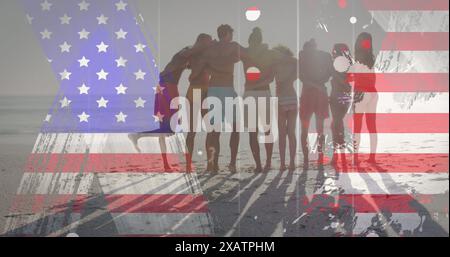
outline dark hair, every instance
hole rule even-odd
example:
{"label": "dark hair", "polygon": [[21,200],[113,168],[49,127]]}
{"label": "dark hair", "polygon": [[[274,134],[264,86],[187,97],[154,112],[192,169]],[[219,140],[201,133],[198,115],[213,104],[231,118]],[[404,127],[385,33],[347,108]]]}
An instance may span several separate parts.
{"label": "dark hair", "polygon": [[305,42],[303,46],[303,50],[308,50],[315,49],[317,48],[317,44],[314,38],[311,38],[309,41]]}
{"label": "dark hair", "polygon": [[294,55],[292,51],[287,47],[282,45],[279,45],[275,47],[274,46],[273,50],[278,52],[282,54],[283,55],[291,57]]}
{"label": "dark hair", "polygon": [[219,39],[221,39],[225,38],[226,35],[228,35],[228,33],[233,33],[233,31],[234,31],[230,25],[226,24],[223,24],[218,27],[217,32]]}
{"label": "dark hair", "polygon": [[255,27],[249,37],[248,42],[250,46],[259,45],[261,44],[263,40],[262,33],[261,29],[259,27]]}
{"label": "dark hair", "polygon": [[358,35],[355,45],[355,60],[360,63],[365,65],[372,69],[375,63],[375,58],[373,53],[372,40],[372,35],[366,32],[362,32],[362,33]]}
{"label": "dark hair", "polygon": [[202,34],[199,34],[194,45],[194,47],[200,47],[206,45],[210,40],[211,42],[212,38],[210,35],[204,33],[200,33]]}
{"label": "dark hair", "polygon": [[347,58],[350,62],[351,65],[353,62],[351,54],[349,48],[346,44],[342,43],[338,43],[333,46],[332,53],[331,53],[333,58],[340,57],[338,56],[343,56]]}

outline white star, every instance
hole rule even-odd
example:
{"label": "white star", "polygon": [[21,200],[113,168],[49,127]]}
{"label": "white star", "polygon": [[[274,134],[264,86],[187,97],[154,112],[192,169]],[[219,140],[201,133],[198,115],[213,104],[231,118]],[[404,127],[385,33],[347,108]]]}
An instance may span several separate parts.
{"label": "white star", "polygon": [[80,63],[80,67],[88,67],[88,62],[89,64],[90,60],[85,58],[85,56],[83,56],[81,60],[80,58],[78,61]]}
{"label": "white star", "polygon": [[26,18],[29,24],[33,24],[32,23],[34,19],[34,17],[33,17],[28,14],[27,13]]}
{"label": "white star", "polygon": [[144,80],[144,78],[146,74],[147,73],[143,72],[140,68],[139,71],[134,73],[135,77],[136,75],[136,80]]}
{"label": "white star", "polygon": [[42,39],[51,39],[52,32],[51,32],[46,29],[44,31],[40,32],[42,36]]}
{"label": "white star", "polygon": [[146,102],[146,100],[144,100],[140,97],[134,101],[136,105],[136,108],[143,108],[146,106],[144,106]]}
{"label": "white star", "polygon": [[64,108],[69,106],[72,101],[70,100],[66,97],[63,98],[63,99],[59,101],[61,105],[61,108]]}
{"label": "white star", "polygon": [[102,97],[100,97],[102,98],[96,101],[98,104],[98,108],[107,108],[107,105],[109,101],[105,99]]}
{"label": "white star", "polygon": [[117,34],[117,39],[126,39],[126,35],[129,33],[125,31],[123,31],[122,27],[119,31],[115,32],[116,36]]}
{"label": "white star", "polygon": [[115,115],[116,118],[118,123],[120,122],[125,123],[126,121],[127,115],[126,115],[122,112],[118,113],[120,114]]}
{"label": "white star", "polygon": [[80,37],[80,39],[88,39],[88,37],[90,33],[91,32],[86,31],[83,27],[83,30],[79,32],[78,33]]}
{"label": "white star", "polygon": [[145,49],[146,45],[144,45],[140,43],[134,46],[136,49],[136,53],[139,52],[144,52],[144,47]]}
{"label": "white star", "polygon": [[127,87],[124,87],[123,84],[120,84],[119,86],[115,88],[117,91],[117,95],[124,94],[126,94]]}
{"label": "white star", "polygon": [[78,115],[80,122],[79,120],[80,124],[82,122],[86,122],[86,123],[88,122],[88,118],[91,116],[89,115],[84,112],[82,114]]}
{"label": "white star", "polygon": [[110,74],[106,72],[102,69],[100,72],[96,73],[98,77],[98,80],[103,80],[101,79],[106,80],[107,80],[107,75]]}
{"label": "white star", "polygon": [[88,11],[88,7],[90,6],[90,3],[89,3],[84,0],[77,5],[80,7],[80,11],[84,11],[82,10]]}
{"label": "white star", "polygon": [[164,115],[163,115],[159,112],[155,115],[153,115],[153,116],[155,120],[155,122],[163,122]]}
{"label": "white star", "polygon": [[69,72],[65,69],[64,71],[60,73],[61,79],[62,80],[70,80],[70,75],[73,74]]}
{"label": "white star", "polygon": [[164,89],[166,88],[164,87],[163,87],[158,84],[155,88],[154,86],[153,88],[155,92],[155,94],[162,94]]}
{"label": "white star", "polygon": [[121,0],[121,1],[115,4],[117,8],[117,11],[123,10],[121,11],[126,11],[126,9],[127,3],[125,3]]}
{"label": "white star", "polygon": [[69,53],[70,51],[71,45],[66,42],[65,42],[59,46],[61,49],[61,53],[65,52]]}
{"label": "white star", "polygon": [[128,60],[124,59],[121,55],[120,58],[115,60],[117,64],[117,67],[126,67],[126,64]]}
{"label": "white star", "polygon": [[105,24],[106,26],[107,22],[107,20],[110,19],[102,14],[100,15],[102,16],[97,17],[98,23],[98,25]]}
{"label": "white star", "polygon": [[83,94],[89,94],[88,92],[90,88],[91,87],[87,87],[84,83],[81,87],[78,87],[79,91],[80,91],[80,95]]}
{"label": "white star", "polygon": [[102,40],[101,44],[95,46],[98,48],[98,53],[103,52],[107,53],[105,52],[107,52],[107,48],[110,46],[105,44],[104,43]]}
{"label": "white star", "polygon": [[51,3],[50,3],[46,0],[44,1],[46,2],[41,3],[42,11],[50,11],[50,9],[52,5]]}
{"label": "white star", "polygon": [[61,23],[62,24],[68,24],[66,25],[70,24],[70,20],[73,19],[66,14],[65,13],[63,17],[60,17]]}
{"label": "white star", "polygon": [[44,122],[50,122],[51,120],[52,115],[51,114],[47,114],[45,119]]}

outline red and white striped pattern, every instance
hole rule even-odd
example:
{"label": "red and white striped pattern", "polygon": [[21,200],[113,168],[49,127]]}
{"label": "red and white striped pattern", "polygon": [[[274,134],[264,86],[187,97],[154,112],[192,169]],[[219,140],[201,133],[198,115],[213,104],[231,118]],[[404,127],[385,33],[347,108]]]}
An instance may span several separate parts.
{"label": "red and white striped pattern", "polygon": [[[112,224],[116,233],[107,236],[207,236],[212,234],[212,226],[207,207],[207,201],[203,195],[195,173],[186,173],[180,165],[180,158],[184,158],[184,140],[181,134],[166,138],[167,156],[175,171],[165,172],[157,137],[141,139],[139,143],[143,153],[136,153],[126,134],[41,134],[38,138],[16,196],[8,219],[5,233],[12,235],[62,236],[69,232],[76,232],[77,228],[100,218],[104,224]],[[89,235],[94,235],[100,227],[89,229]]]}
{"label": "red and white striped pattern", "polygon": [[[436,213],[448,218],[448,194],[449,190],[448,155],[449,130],[448,87],[448,1],[444,0],[423,1],[419,0],[388,0],[376,1],[364,0],[364,4],[387,33],[377,57],[375,68],[377,79],[378,102],[376,113],[370,114],[376,116],[378,137],[377,160],[380,164],[375,168],[364,167],[358,168],[351,165],[340,165],[336,171],[341,173],[337,179],[328,179],[315,197],[331,197],[319,193],[326,189],[339,188],[339,195],[332,197],[337,205],[348,205],[353,207],[357,218],[353,233],[357,235],[366,232],[372,224],[372,218],[384,211],[393,214],[387,226],[401,225],[400,234],[392,232],[390,236],[402,235],[406,231],[412,232],[419,229],[423,223],[424,210],[432,216]],[[359,160],[368,159],[370,151],[369,135],[364,122]],[[362,115],[355,113],[352,119],[360,119]],[[414,103],[408,107],[408,102],[415,98]],[[315,202],[309,198],[306,203]],[[346,159],[351,163],[351,155]],[[375,92],[366,92],[367,96]]]}
{"label": "red and white striped pattern", "polygon": [[[355,210],[356,222],[352,233],[356,235],[363,233],[372,225],[372,218],[385,211],[392,213],[391,223],[401,224],[401,233],[419,228],[423,222],[420,205],[430,207],[426,212],[448,214],[448,139],[448,0],[363,0],[365,5],[373,13],[375,20],[388,32],[382,44],[382,50],[377,58],[377,88],[379,100],[376,112],[378,135],[377,159],[381,162],[376,169],[358,169],[350,165],[337,167],[340,177],[327,179],[321,189],[306,192],[309,196],[299,200],[305,208],[314,208],[314,198],[331,198],[337,204],[327,207],[351,206]],[[14,235],[62,235],[106,214],[111,218],[103,223],[114,223],[118,236],[198,235],[212,235],[212,225],[208,214],[207,205],[195,174],[187,174],[183,172],[164,172],[156,138],[142,139],[143,154],[137,154],[124,134],[44,134],[39,136],[23,177],[6,226],[6,233]],[[185,151],[180,137],[171,137],[167,151],[169,160],[175,163]],[[368,134],[363,130],[359,159],[367,159],[370,147]],[[423,99],[431,93],[435,94],[430,101],[416,101],[410,109],[400,104],[414,96]],[[231,229],[230,236],[243,218],[253,201],[249,201]],[[267,188],[267,183],[262,183],[253,194],[258,195]],[[335,197],[325,193],[336,187],[341,193]],[[97,204],[99,195],[92,191],[96,186],[101,189],[101,205]],[[295,191],[295,183],[291,183],[286,193],[287,197]],[[318,176],[313,172],[308,172],[307,176]],[[95,226],[90,232],[95,235]]]}

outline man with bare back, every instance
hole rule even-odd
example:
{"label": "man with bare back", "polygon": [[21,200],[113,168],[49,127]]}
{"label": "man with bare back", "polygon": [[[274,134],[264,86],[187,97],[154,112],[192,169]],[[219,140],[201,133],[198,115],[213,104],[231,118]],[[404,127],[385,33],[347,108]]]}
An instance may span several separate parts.
{"label": "man with bare back", "polygon": [[[233,126],[233,131],[231,134],[230,142],[231,158],[229,166],[230,170],[234,172],[236,169],[236,161],[239,143],[239,134],[236,129],[235,115],[230,115],[233,117],[225,117],[225,98],[230,97],[234,98],[237,97],[234,87],[234,64],[240,61],[242,47],[237,43],[232,41],[233,37],[233,29],[228,25],[220,25],[217,30],[219,41],[215,43],[204,52],[203,59],[210,75],[210,79],[208,87],[208,97],[213,97],[220,99],[222,107],[222,121],[214,120],[212,124],[223,123]],[[217,172],[219,168],[218,163],[220,148],[220,131],[214,130],[208,133],[206,143],[207,156],[208,160],[207,167],[207,171]]]}

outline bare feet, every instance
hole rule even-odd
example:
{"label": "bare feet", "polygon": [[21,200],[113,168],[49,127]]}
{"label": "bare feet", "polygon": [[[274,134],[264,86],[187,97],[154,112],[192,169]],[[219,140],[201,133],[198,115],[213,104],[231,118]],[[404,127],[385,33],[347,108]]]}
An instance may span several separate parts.
{"label": "bare feet", "polygon": [[263,170],[264,172],[268,172],[272,169],[271,164],[272,163],[266,163],[266,165],[265,165]]}
{"label": "bare feet", "polygon": [[309,159],[307,156],[305,159],[304,157],[303,166],[303,170],[305,171],[309,170]]}
{"label": "bare feet", "polygon": [[288,170],[287,169],[287,168],[285,164],[281,164],[279,170],[281,172]]}
{"label": "bare feet", "polygon": [[227,166],[230,171],[230,172],[235,173],[237,172],[236,165],[235,163],[231,163]]}
{"label": "bare feet", "polygon": [[139,134],[134,133],[132,134],[128,134],[128,137],[131,141],[135,149],[138,153],[141,153],[141,150],[138,145],[138,141],[140,137],[139,138]]}
{"label": "bare feet", "polygon": [[191,154],[187,153],[186,156],[186,171],[189,173],[193,171],[192,164],[192,159]]}
{"label": "bare feet", "polygon": [[290,163],[289,168],[288,167],[289,172],[291,172],[295,171],[295,167],[296,169],[295,164],[296,163]]}
{"label": "bare feet", "polygon": [[217,174],[219,170],[219,169],[218,165],[216,165],[208,163],[206,168],[206,172],[208,172],[213,174]]}
{"label": "bare feet", "polygon": [[164,169],[167,173],[167,171],[172,171],[173,168],[169,165],[171,164],[165,162],[164,165]]}
{"label": "bare feet", "polygon": [[257,166],[254,170],[254,173],[261,173],[263,170],[261,166]]}

